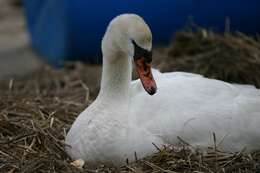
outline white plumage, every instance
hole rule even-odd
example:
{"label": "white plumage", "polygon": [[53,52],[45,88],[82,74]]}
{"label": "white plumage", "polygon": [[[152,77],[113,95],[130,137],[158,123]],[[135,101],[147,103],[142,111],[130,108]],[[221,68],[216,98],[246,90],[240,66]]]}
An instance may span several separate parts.
{"label": "white plumage", "polygon": [[139,16],[131,14],[125,14],[117,17],[111,22],[102,41],[103,61],[103,69],[101,87],[100,93],[95,101],[85,110],[80,114],[72,126],[66,138],[66,143],[72,147],[65,148],[70,156],[75,159],[83,159],[88,162],[97,163],[112,163],[117,166],[125,163],[126,159],[133,160],[136,152],[138,159],[157,151],[152,143],[160,146],[167,143],[174,143],[178,142],[178,135],[194,146],[205,147],[212,144],[212,133],[214,132],[218,139],[224,139],[220,146],[226,150],[233,151],[237,151],[245,147],[249,150],[260,149],[260,91],[253,86],[230,84],[222,81],[204,78],[203,76],[189,73],[178,72],[166,73],[161,73],[157,70],[153,70],[154,77],[157,84],[158,90],[156,94],[152,96],[146,94],[139,79],[131,82],[131,73],[132,67],[131,60],[134,53],[133,46],[130,40],[134,40],[141,47],[148,50],[151,50],[151,33],[149,28]]}

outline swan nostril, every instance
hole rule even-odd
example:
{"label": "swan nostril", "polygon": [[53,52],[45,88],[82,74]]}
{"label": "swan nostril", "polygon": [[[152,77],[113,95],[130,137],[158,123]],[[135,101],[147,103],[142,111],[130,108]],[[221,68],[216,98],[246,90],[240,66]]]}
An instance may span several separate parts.
{"label": "swan nostril", "polygon": [[147,90],[148,94],[153,95],[156,93],[157,88],[153,86]]}

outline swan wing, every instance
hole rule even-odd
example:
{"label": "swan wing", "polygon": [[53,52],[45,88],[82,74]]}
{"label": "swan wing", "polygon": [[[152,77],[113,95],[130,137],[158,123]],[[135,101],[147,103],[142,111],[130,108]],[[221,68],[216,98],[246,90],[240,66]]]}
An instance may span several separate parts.
{"label": "swan wing", "polygon": [[137,81],[133,81],[132,86],[130,118],[130,123],[134,124],[143,128],[156,135],[160,136],[165,141],[173,143],[177,141],[177,136],[183,137],[188,141],[195,145],[207,145],[212,142],[210,137],[214,131],[219,139],[227,136],[223,147],[226,149],[236,150],[248,145],[251,150],[260,146],[260,91],[254,87],[232,84],[217,80],[205,78],[203,76],[194,74],[181,72],[163,73],[158,72],[155,76],[158,88],[157,93],[153,96],[148,95],[142,88],[141,84]]}

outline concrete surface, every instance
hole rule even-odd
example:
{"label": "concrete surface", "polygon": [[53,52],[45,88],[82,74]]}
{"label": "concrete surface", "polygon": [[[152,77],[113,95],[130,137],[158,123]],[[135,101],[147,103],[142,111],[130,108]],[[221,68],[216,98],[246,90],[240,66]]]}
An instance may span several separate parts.
{"label": "concrete surface", "polygon": [[0,79],[7,78],[11,78],[18,75],[23,75],[34,71],[39,68],[43,64],[38,56],[34,52],[30,46],[28,35],[26,31],[26,28],[22,9],[18,7],[12,6],[12,0],[0,0]]}

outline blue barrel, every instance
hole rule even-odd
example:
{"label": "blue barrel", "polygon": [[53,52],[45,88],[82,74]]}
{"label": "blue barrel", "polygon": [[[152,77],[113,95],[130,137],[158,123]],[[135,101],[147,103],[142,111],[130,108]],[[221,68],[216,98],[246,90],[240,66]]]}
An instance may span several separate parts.
{"label": "blue barrel", "polygon": [[33,47],[45,58],[51,63],[55,65],[61,63],[65,60],[79,60],[87,62],[100,62],[101,58],[100,42],[105,31],[106,27],[111,19],[116,16],[123,13],[136,13],[143,17],[150,26],[153,33],[154,44],[167,44],[175,31],[182,29],[188,23],[190,16],[199,26],[206,27],[212,27],[219,31],[223,31],[225,26],[225,21],[228,16],[232,29],[251,34],[259,33],[260,29],[260,0],[166,0],[75,0],[24,0],[25,13],[27,18],[28,28],[30,34]]}

